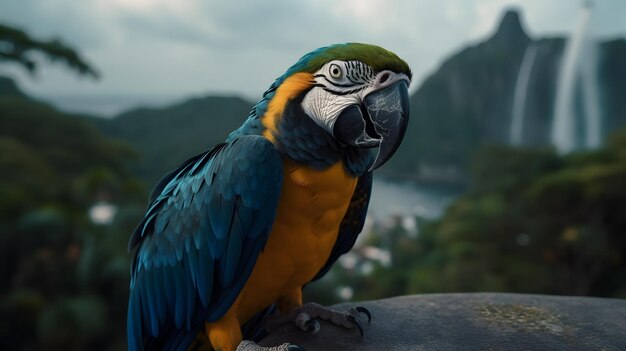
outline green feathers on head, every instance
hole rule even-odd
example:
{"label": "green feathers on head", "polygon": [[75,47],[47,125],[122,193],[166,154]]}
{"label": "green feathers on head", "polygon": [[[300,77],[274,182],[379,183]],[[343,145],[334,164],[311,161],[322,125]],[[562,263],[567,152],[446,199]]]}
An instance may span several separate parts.
{"label": "green feathers on head", "polygon": [[360,61],[368,65],[377,72],[384,70],[390,70],[397,73],[405,73],[410,79],[412,74],[407,63],[395,54],[381,47],[374,45],[358,43],[346,43],[344,44],[337,44],[320,48],[304,56],[293,66],[286,72],[285,77],[298,72],[304,72],[313,73],[319,69],[326,63],[333,60],[349,61],[354,60]]}

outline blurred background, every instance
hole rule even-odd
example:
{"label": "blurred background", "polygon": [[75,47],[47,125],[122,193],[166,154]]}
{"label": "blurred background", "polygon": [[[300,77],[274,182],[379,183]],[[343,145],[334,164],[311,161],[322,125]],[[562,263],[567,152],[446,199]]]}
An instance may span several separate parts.
{"label": "blurred background", "polygon": [[213,147],[239,125],[266,88],[304,53],[331,43],[353,41],[379,44],[401,55],[413,69],[410,124],[402,147],[377,175],[365,230],[354,250],[343,257],[327,277],[307,288],[306,299],[326,303],[420,293],[491,291],[626,298],[626,12],[626,2],[619,0],[573,1],[514,0],[374,1],[335,0],[313,1],[224,2],[148,0],[25,0],[0,2],[0,310],[0,350],[125,350],[125,323],[130,255],[126,250],[127,239],[144,212],[149,190],[162,175],[189,157]]}

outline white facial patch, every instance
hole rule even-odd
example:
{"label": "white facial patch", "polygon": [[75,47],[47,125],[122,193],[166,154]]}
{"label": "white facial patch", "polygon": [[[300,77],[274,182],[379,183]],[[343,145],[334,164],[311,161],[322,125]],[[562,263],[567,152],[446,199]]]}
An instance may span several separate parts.
{"label": "white facial patch", "polygon": [[374,78],[374,72],[369,66],[359,61],[339,61],[335,60],[327,63],[314,74],[316,82],[316,86],[310,90],[304,98],[302,104],[305,113],[309,116],[320,126],[332,134],[334,124],[338,117],[345,108],[351,105],[360,104],[366,93],[368,93]]}
{"label": "white facial patch", "polygon": [[309,91],[303,100],[302,105],[304,112],[309,116],[321,127],[325,129],[332,134],[334,124],[341,112],[348,106],[360,103],[360,98],[357,94],[341,95],[337,95],[325,90],[321,87],[315,87]]}

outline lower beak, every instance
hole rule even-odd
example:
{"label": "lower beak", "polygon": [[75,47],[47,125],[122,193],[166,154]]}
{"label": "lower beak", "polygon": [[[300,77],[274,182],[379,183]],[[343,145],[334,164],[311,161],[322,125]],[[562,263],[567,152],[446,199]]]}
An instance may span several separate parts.
{"label": "lower beak", "polygon": [[408,124],[409,112],[409,104],[408,87],[406,81],[400,81],[380,90],[375,91],[367,95],[363,101],[363,105],[353,105],[345,109],[339,116],[333,128],[333,133],[336,139],[348,145],[361,148],[367,148],[378,147],[378,153],[369,171],[377,169],[389,160],[400,145],[405,133]]}

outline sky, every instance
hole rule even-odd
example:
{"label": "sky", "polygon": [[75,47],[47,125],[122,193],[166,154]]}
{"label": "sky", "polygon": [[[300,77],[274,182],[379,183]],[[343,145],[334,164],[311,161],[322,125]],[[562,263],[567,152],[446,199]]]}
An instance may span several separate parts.
{"label": "sky", "polygon": [[[87,61],[94,65],[103,75],[98,81],[78,76],[61,65],[43,62],[35,76],[30,76],[17,66],[0,64],[0,74],[14,77],[26,92],[57,104],[66,109],[110,115],[137,104],[163,105],[187,97],[212,94],[241,96],[252,101],[257,101],[268,86],[302,55],[318,47],[344,42],[365,42],[379,45],[393,51],[408,62],[414,73],[413,90],[449,56],[467,46],[485,39],[493,32],[506,8],[516,8],[521,11],[524,28],[531,37],[562,36],[573,30],[583,1],[573,0],[315,0],[228,1],[186,0],[0,0],[0,22],[21,28],[39,39],[61,38],[63,42],[78,49]],[[626,0],[596,0],[591,28],[593,34],[601,38],[626,37]]]}

